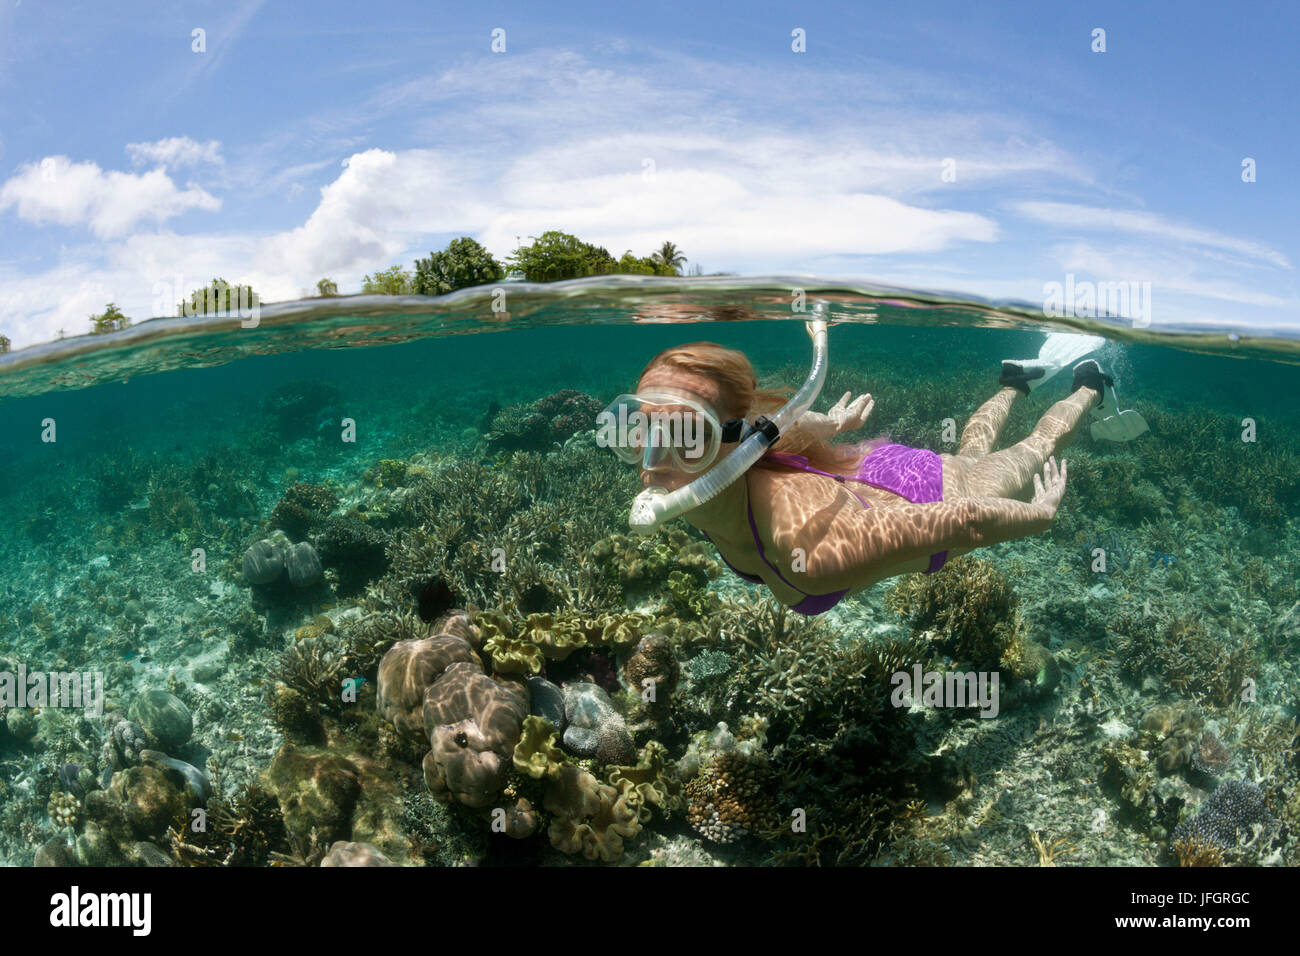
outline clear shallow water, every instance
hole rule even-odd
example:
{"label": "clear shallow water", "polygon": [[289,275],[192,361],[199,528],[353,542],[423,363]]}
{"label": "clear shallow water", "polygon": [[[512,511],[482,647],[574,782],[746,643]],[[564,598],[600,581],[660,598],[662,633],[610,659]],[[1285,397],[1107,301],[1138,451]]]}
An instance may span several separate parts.
{"label": "clear shallow water", "polygon": [[[418,776],[419,754],[380,750],[376,726],[354,723],[328,690],[311,734],[287,720],[273,697],[287,656],[322,614],[339,619],[320,635],[371,684],[359,705],[373,713],[376,654],[362,655],[348,614],[383,618],[389,644],[419,621],[411,566],[378,571],[354,589],[331,567],[321,588],[299,594],[260,594],[241,577],[244,550],[269,534],[288,489],[305,482],[337,496],[331,517],[369,521],[393,560],[422,566],[478,607],[499,606],[519,621],[530,612],[605,614],[636,608],[671,626],[683,680],[668,718],[641,719],[635,743],[661,742],[674,762],[701,748],[693,735],[768,721],[762,752],[772,765],[795,758],[826,777],[820,818],[856,821],[863,833],[825,860],[808,856],[793,835],[718,843],[691,825],[691,794],[679,794],[667,819],[657,809],[618,861],[1037,863],[1025,830],[1068,841],[1075,862],[1171,864],[1171,832],[1213,792],[1216,780],[1162,753],[1216,735],[1233,755],[1221,779],[1246,779],[1264,789],[1274,818],[1285,819],[1297,775],[1286,729],[1294,718],[1296,635],[1284,617],[1295,602],[1300,559],[1292,516],[1300,494],[1294,339],[1083,322],[1114,339],[1099,358],[1116,375],[1121,401],[1148,416],[1152,433],[1124,447],[1078,439],[1066,501],[1053,531],[979,552],[1015,591],[1026,635],[1058,658],[1063,678],[1051,695],[985,722],[913,712],[898,729],[918,755],[948,749],[956,760],[919,769],[858,739],[877,718],[853,704],[875,693],[839,654],[911,637],[930,647],[891,601],[893,580],[844,602],[810,635],[762,617],[766,592],[719,572],[704,589],[729,607],[657,605],[669,586],[637,587],[625,563],[589,580],[584,569],[594,543],[621,532],[636,478],[582,442],[504,442],[501,412],[571,388],[602,401],[629,388],[650,356],[671,345],[703,338],[746,351],[763,379],[795,386],[807,371],[808,340],[790,312],[790,288],[800,287],[832,317],[830,377],[819,410],[847,390],[873,392],[878,403],[865,432],[948,453],[942,421],[961,423],[995,390],[1000,359],[1033,356],[1048,323],[1026,307],[771,278],[663,283],[622,280],[505,287],[508,318],[492,311],[491,295],[469,291],[439,300],[356,297],[264,307],[256,329],[215,321],[156,320],[112,336],[62,341],[0,358],[0,492],[9,519],[0,531],[0,653],[9,665],[104,672],[110,716],[77,720],[48,708],[32,722],[16,715],[0,737],[0,859],[28,863],[39,845],[82,840],[106,798],[71,792],[60,767],[108,768],[102,744],[146,690],[172,691],[193,712],[193,737],[167,752],[209,774],[218,802],[258,785],[273,803],[278,781],[265,777],[283,746],[375,755],[424,829],[408,834],[487,861],[502,854],[485,826],[433,805]],[[1252,704],[1225,698],[1206,649],[1233,660],[1245,641],[1251,649],[1243,672],[1259,689]],[[1064,377],[1013,410],[1002,445],[1016,441],[1066,388]],[[466,558],[508,539],[525,550],[529,569],[498,574]],[[137,833],[95,864],[124,864],[136,842],[188,860],[162,830]],[[793,717],[784,678],[809,671],[819,706]],[[1143,735],[1143,721],[1160,705],[1178,711],[1181,728]],[[998,792],[978,780],[999,771],[1020,793],[989,816]],[[60,793],[76,798],[75,824],[58,827],[49,800]],[[275,852],[314,863],[313,848],[280,834]],[[520,862],[553,862],[558,851],[538,834]],[[853,790],[890,793],[888,808],[855,804]],[[745,641],[708,635],[711,620],[749,631]],[[882,815],[906,822],[906,839],[879,836]],[[808,793],[775,790],[774,804],[817,803]],[[1294,848],[1282,838],[1262,852],[1295,863]],[[1098,543],[1116,560],[1104,574],[1091,566]],[[340,441],[340,419],[356,422],[355,442]],[[680,551],[661,573],[695,567]],[[418,863],[396,836],[386,851]],[[931,809],[923,820],[904,812],[917,799]],[[207,555],[202,574],[190,567],[195,547]],[[233,861],[262,865],[271,849]],[[593,653],[587,676],[611,664]],[[366,838],[340,823],[333,836]],[[297,534],[319,543],[323,525]],[[111,798],[130,802],[125,780]],[[58,440],[41,440],[52,419]],[[1109,828],[1092,830],[1099,809]]]}

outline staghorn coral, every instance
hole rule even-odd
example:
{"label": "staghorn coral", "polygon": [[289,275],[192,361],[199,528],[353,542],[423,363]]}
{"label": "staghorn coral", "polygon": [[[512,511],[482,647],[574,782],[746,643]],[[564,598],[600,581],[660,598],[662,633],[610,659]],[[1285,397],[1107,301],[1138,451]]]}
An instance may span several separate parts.
{"label": "staghorn coral", "polygon": [[340,646],[332,637],[323,635],[303,639],[292,644],[283,652],[273,673],[276,679],[318,704],[335,701],[346,658]]}
{"label": "staghorn coral", "polygon": [[1018,608],[1019,600],[1007,580],[991,562],[967,555],[950,562],[941,572],[933,575],[912,575],[904,579],[889,593],[886,603],[889,608],[908,620],[917,634],[933,630],[937,645],[956,660],[991,669],[1004,667],[1016,672],[1021,669],[1024,650],[1024,627]]}
{"label": "staghorn coral", "polygon": [[435,577],[463,600],[479,607],[505,607],[524,614],[563,606],[589,612],[618,602],[619,594],[588,551],[615,522],[626,521],[619,503],[627,500],[633,487],[631,477],[597,448],[575,444],[551,455],[519,452],[488,465],[472,461],[448,461],[410,483],[400,501],[394,501],[391,519],[395,527],[388,550],[389,569],[374,585],[380,597],[397,607],[408,603]]}
{"label": "staghorn coral", "polygon": [[553,816],[547,833],[552,845],[561,852],[581,855],[590,860],[616,861],[622,856],[625,840],[635,837],[641,830],[638,810],[629,799],[628,794],[598,780],[591,774],[575,766],[566,765],[548,782],[542,807]]}
{"label": "staghorn coral", "polygon": [[543,452],[581,432],[594,428],[596,418],[603,406],[597,399],[576,390],[566,389],[546,396],[532,403],[508,406],[495,412],[486,424],[486,436],[490,453],[525,450]]}
{"label": "staghorn coral", "polygon": [[1171,689],[1194,700],[1228,705],[1238,698],[1248,676],[1258,673],[1258,663],[1251,638],[1246,634],[1235,640],[1212,634],[1199,616],[1121,615],[1111,627],[1119,637],[1117,655],[1123,674],[1138,682],[1151,674],[1162,678]]}
{"label": "staghorn coral", "polygon": [[827,718],[843,704],[842,696],[857,676],[851,655],[840,645],[834,632],[818,619],[791,614],[786,607],[767,597],[757,603],[726,602],[717,620],[721,642],[738,663],[728,682],[727,707],[742,710],[758,709],[772,715],[774,721],[793,727]]}
{"label": "staghorn coral", "polygon": [[714,608],[713,600],[704,588],[722,572],[712,545],[680,528],[670,526],[649,537],[617,534],[603,538],[590,548],[590,555],[601,568],[605,579],[620,586],[625,601],[630,604],[649,598],[658,598],[667,593],[675,612],[690,617],[698,617]]}

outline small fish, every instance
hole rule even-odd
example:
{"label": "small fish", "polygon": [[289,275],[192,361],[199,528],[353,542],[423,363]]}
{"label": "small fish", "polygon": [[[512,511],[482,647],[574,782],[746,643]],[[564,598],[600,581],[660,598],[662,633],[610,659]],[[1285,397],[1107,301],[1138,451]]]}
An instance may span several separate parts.
{"label": "small fish", "polygon": [[236,732],[231,732],[226,735],[226,739],[235,742],[241,742],[246,739],[243,735]]}
{"label": "small fish", "polygon": [[255,678],[250,680],[250,686],[257,687],[263,686],[263,682],[260,678]]}

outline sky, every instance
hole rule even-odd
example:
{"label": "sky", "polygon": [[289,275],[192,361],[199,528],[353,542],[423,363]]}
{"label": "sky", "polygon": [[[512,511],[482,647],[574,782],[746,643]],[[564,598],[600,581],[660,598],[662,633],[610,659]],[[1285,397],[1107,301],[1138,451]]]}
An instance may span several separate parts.
{"label": "sky", "polygon": [[17,347],[89,330],[88,316],[113,301],[135,320],[173,313],[178,299],[215,276],[253,285],[267,302],[310,294],[321,277],[358,292],[364,275],[426,255],[459,235],[472,235],[502,259],[529,237],[557,228],[621,254],[646,255],[669,239],[706,272],[810,273],[1044,304],[1050,284],[1129,283],[1144,289],[1151,323],[1300,325],[1296,219],[1300,218],[1299,7],[1284,3],[808,3],[311,3],[89,3],[0,0],[0,331]]}

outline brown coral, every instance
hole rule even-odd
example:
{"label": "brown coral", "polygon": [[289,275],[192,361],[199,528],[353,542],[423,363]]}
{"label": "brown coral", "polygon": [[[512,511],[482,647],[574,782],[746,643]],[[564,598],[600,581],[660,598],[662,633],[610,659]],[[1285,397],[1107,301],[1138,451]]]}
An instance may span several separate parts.
{"label": "brown coral", "polygon": [[425,737],[423,710],[426,690],[454,663],[466,663],[482,672],[482,666],[473,648],[463,637],[446,634],[437,634],[425,638],[399,642],[385,654],[379,665],[377,703],[379,714],[392,722],[399,732],[409,739],[420,740]]}
{"label": "brown coral", "polygon": [[580,853],[588,860],[617,861],[623,854],[625,840],[636,836],[641,828],[637,810],[632,807],[625,793],[599,781],[592,775],[572,765],[567,765],[548,784],[543,805],[546,810],[554,815],[548,832],[552,845],[562,852],[571,854]]}
{"label": "brown coral", "polygon": [[489,806],[506,782],[514,749],[521,737],[522,723],[528,709],[528,692],[523,684],[490,678],[481,672],[481,664],[459,662],[453,664],[426,690],[422,720],[429,734],[431,750],[423,763],[426,784],[435,797],[444,802],[456,801],[471,807]]}
{"label": "brown coral", "polygon": [[734,752],[721,754],[687,783],[685,790],[688,802],[687,815],[693,828],[707,839],[717,843],[731,843],[746,835],[756,833],[774,826],[777,816],[777,810],[768,792],[771,774],[765,761]]}
{"label": "brown coral", "polygon": [[634,693],[645,694],[648,688],[653,688],[653,703],[665,703],[675,689],[679,678],[679,668],[670,639],[660,634],[651,634],[641,639],[624,665],[624,677]]}

